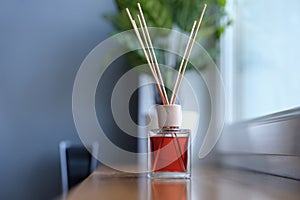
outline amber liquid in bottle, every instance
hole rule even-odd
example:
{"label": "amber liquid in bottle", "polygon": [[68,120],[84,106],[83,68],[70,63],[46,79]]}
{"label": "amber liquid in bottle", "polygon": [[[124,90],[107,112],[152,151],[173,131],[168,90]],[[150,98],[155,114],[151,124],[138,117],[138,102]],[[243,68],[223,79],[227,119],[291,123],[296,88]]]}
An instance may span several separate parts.
{"label": "amber liquid in bottle", "polygon": [[148,164],[149,172],[148,176],[151,178],[190,178],[190,130],[186,129],[162,129],[160,130],[154,130],[149,132],[148,147],[149,153]]}

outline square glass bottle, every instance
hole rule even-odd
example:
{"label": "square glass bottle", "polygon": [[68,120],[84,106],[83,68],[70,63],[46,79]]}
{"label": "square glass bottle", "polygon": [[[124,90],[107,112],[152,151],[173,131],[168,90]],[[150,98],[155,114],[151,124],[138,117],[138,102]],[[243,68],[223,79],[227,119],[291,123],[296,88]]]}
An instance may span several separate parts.
{"label": "square glass bottle", "polygon": [[190,178],[191,174],[191,131],[188,129],[180,129],[181,121],[181,107],[178,105],[165,105],[161,106],[158,106],[158,121],[161,128],[149,131],[148,140],[148,178]]}

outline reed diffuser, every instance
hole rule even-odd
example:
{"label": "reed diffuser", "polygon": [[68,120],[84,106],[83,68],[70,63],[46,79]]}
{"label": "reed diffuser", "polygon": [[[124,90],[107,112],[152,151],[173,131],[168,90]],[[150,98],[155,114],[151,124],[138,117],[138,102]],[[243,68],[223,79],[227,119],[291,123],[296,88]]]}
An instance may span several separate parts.
{"label": "reed diffuser", "polygon": [[157,106],[158,122],[159,126],[158,129],[152,130],[149,132],[148,139],[148,178],[190,178],[191,174],[191,131],[188,129],[181,129],[182,114],[180,105],[175,104],[185,71],[196,39],[207,5],[205,3],[198,21],[194,21],[188,41],[180,64],[178,74],[175,81],[170,100],[168,98],[163,80],[154,50],[142,9],[140,4],[138,3],[139,14],[137,14],[139,29],[128,8],[126,10],[141,48],[146,59],[154,80],[163,104]]}

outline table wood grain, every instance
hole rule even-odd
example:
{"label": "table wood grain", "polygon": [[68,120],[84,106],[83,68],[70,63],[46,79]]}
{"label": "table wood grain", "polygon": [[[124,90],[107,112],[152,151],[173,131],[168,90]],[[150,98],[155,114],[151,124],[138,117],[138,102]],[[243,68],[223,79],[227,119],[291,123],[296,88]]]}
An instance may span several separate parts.
{"label": "table wood grain", "polygon": [[238,199],[273,200],[300,200],[300,181],[249,171],[234,169],[223,168],[212,166],[197,165],[192,168],[192,178],[189,180],[183,179],[151,180],[147,178],[145,174],[133,174],[117,171],[105,166],[101,166],[79,185],[73,189],[67,194],[57,199],[70,200],[117,200],[121,199],[136,200],[148,200],[166,199],[195,200],[201,199],[208,200]]}

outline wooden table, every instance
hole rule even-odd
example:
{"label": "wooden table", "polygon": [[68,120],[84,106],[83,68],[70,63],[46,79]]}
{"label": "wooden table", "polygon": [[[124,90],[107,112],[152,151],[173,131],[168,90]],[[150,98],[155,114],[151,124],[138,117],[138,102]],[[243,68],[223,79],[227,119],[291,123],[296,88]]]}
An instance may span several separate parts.
{"label": "wooden table", "polygon": [[226,199],[237,199],[272,200],[276,199],[285,200],[300,200],[300,181],[253,172],[234,169],[219,168],[211,166],[199,166],[192,168],[192,178],[189,180],[151,180],[147,178],[145,174],[135,174],[123,173],[104,166],[100,167],[78,186],[72,190],[65,196],[59,199],[74,200],[115,200],[156,199],[162,199],[166,200],[171,199],[186,200],[191,199],[196,200],[200,199],[207,200]]}

